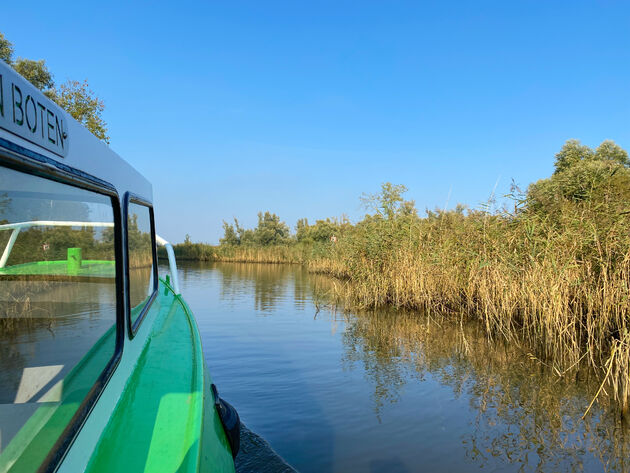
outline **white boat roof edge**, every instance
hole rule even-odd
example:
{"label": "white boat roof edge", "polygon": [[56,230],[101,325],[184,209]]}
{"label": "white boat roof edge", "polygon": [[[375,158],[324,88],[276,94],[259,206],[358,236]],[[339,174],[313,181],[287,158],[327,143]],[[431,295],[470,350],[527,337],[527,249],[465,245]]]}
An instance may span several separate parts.
{"label": "white boat roof edge", "polygon": [[139,196],[149,202],[153,202],[152,185],[147,179],[103,142],[97,138],[82,125],[0,59],[0,148],[4,140],[25,149],[109,183],[115,187],[121,198],[125,192],[130,192]]}

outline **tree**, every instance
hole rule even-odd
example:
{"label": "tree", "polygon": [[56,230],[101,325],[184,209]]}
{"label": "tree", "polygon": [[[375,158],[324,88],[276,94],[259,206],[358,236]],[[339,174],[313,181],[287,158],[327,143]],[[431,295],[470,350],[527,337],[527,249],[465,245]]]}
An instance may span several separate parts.
{"label": "tree", "polygon": [[606,140],[595,150],[581,144],[576,140],[568,140],[556,156],[556,170],[550,178],[540,180],[530,185],[526,197],[528,211],[541,212],[548,214],[562,211],[563,202],[600,202],[609,201],[614,194],[617,201],[622,196],[630,197],[630,174],[628,153],[612,141]]}
{"label": "tree", "polygon": [[555,156],[555,169],[554,173],[558,173],[567,170],[578,162],[583,160],[587,160],[593,157],[594,153],[592,149],[587,146],[581,145],[579,140],[571,139],[566,141],[559,152]]}
{"label": "tree", "polygon": [[595,158],[602,161],[606,161],[622,165],[626,167],[630,167],[630,161],[628,156],[628,152],[623,149],[611,140],[604,140],[595,151]]}
{"label": "tree", "polygon": [[13,65],[13,69],[39,89],[43,91],[46,91],[54,87],[54,82],[53,77],[46,65],[44,60],[38,60],[38,61],[22,58],[18,58]]}
{"label": "tree", "polygon": [[258,225],[254,231],[254,242],[261,246],[265,246],[276,245],[286,243],[289,237],[289,228],[285,223],[281,221],[278,215],[267,211],[263,215],[262,211],[258,213]]}
{"label": "tree", "polygon": [[331,237],[340,235],[340,227],[337,222],[328,218],[324,220],[316,220],[316,224],[310,227],[310,237],[313,241],[320,242],[326,242],[330,241]]}
{"label": "tree", "polygon": [[405,185],[396,185],[386,182],[381,185],[381,192],[374,194],[363,194],[361,201],[366,208],[375,212],[376,216],[390,220],[396,217],[411,215],[417,215],[414,201],[405,201],[402,195],[408,191]]}
{"label": "tree", "polygon": [[4,35],[0,32],[0,60],[5,61],[8,65],[12,64],[12,58],[14,51],[13,45],[6,39]]}
{"label": "tree", "polygon": [[0,58],[13,67],[16,71],[40,90],[48,97],[59,105],[75,119],[83,125],[99,139],[109,144],[109,137],[107,133],[107,126],[102,116],[105,107],[103,101],[99,99],[89,87],[86,79],[82,82],[69,80],[58,88],[55,88],[54,79],[52,74],[47,67],[44,60],[34,60],[19,58],[13,62],[13,45],[0,32]]}
{"label": "tree", "polygon": [[[238,234],[233,225],[229,224],[225,221],[223,221],[224,237],[220,239],[220,245],[236,246],[240,244],[240,239]],[[238,228],[238,223],[235,218],[236,224]]]}
{"label": "tree", "polygon": [[296,226],[296,238],[298,242],[309,240],[309,229],[310,227],[307,218],[302,218],[297,221]]}
{"label": "tree", "polygon": [[98,138],[103,141],[109,144],[110,139],[107,133],[107,128],[102,116],[105,107],[103,101],[99,99],[89,87],[86,79],[83,83],[76,81],[68,81],[59,88],[52,97],[58,104]]}

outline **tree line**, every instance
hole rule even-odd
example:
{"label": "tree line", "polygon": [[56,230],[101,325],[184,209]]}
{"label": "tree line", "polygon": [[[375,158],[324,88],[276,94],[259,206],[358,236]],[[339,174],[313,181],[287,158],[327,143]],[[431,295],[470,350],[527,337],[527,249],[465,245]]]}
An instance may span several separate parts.
{"label": "tree line", "polygon": [[329,218],[318,220],[313,224],[309,224],[308,219],[304,218],[298,220],[294,234],[291,234],[289,227],[277,214],[268,211],[258,213],[258,222],[256,227],[249,229],[244,228],[235,217],[233,223],[223,222],[223,236],[220,240],[220,245],[235,247],[243,246],[248,247],[265,247],[283,245],[289,245],[297,243],[322,243],[330,241],[334,237],[342,233],[351,226],[350,221],[345,217],[339,218]]}
{"label": "tree line", "polygon": [[[630,160],[626,151],[611,140],[606,140],[594,149],[582,144],[579,140],[571,139],[566,142],[555,156],[553,176],[532,183],[524,193],[514,184],[508,197],[514,202],[514,211],[509,218],[514,218],[519,214],[534,214],[545,215],[551,221],[562,219],[562,212],[568,212],[567,204],[589,202],[614,201],[623,206],[630,198]],[[276,214],[268,211],[258,213],[258,223],[253,229],[244,228],[235,217],[233,223],[223,221],[223,236],[220,240],[220,245],[234,247],[264,247],[302,243],[327,243],[355,228],[362,228],[376,222],[403,219],[419,220],[424,217],[419,216],[414,201],[403,198],[408,189],[403,185],[384,183],[378,193],[361,195],[361,200],[368,213],[354,226],[347,217],[319,219],[311,225],[306,217],[298,220],[293,235],[286,223]],[[483,205],[481,209],[470,209],[459,203],[452,212],[459,214],[473,214],[487,211]],[[427,210],[425,218],[432,219],[448,212],[442,209]],[[501,209],[505,217],[507,209]]]}

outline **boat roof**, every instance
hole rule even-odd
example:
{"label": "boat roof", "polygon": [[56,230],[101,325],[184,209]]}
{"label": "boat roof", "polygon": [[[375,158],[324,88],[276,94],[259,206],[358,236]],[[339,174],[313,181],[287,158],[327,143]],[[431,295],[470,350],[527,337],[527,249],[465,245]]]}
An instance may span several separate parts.
{"label": "boat roof", "polygon": [[50,164],[64,169],[68,167],[86,174],[98,180],[105,181],[114,186],[121,197],[127,192],[134,193],[149,202],[153,202],[152,184],[134,168],[56,104],[4,62],[0,59],[0,148],[5,148],[40,161],[43,159]]}

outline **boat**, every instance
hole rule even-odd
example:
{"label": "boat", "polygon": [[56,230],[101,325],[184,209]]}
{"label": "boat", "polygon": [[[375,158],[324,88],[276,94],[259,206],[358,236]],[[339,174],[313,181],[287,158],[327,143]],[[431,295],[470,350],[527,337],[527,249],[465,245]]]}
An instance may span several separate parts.
{"label": "boat", "polygon": [[[195,319],[181,293],[173,246],[155,232],[152,186],[148,180],[4,62],[0,61],[0,276],[0,472],[232,472],[239,447],[239,416],[233,407],[221,398],[207,368]],[[157,246],[164,246],[169,266],[158,266]]]}

